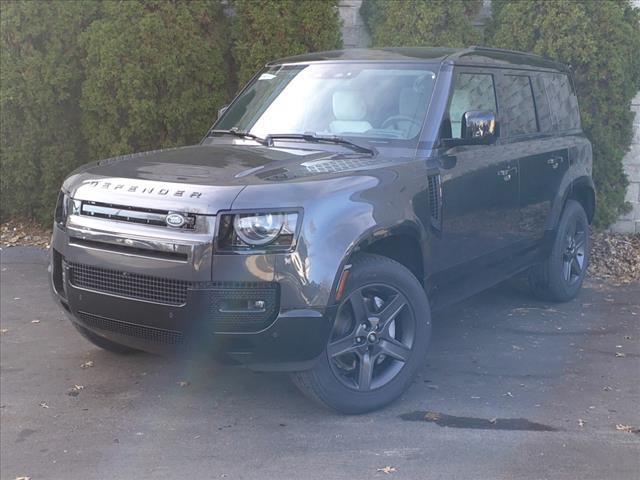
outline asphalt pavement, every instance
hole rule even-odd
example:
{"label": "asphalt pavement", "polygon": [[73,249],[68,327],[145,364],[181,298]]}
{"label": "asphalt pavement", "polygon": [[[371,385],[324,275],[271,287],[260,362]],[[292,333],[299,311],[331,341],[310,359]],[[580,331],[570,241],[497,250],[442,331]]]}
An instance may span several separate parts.
{"label": "asphalt pavement", "polygon": [[582,479],[640,479],[640,434],[627,431],[640,427],[640,284],[618,287],[589,280],[578,298],[566,304],[549,304],[532,299],[503,284],[436,315],[432,343],[427,362],[412,388],[398,401],[382,411],[360,416],[344,416],[322,409],[301,396],[285,374],[256,374],[241,368],[218,364],[203,355],[196,358],[160,357],[147,354],[120,356],[99,350],[79,336],[51,298],[47,283],[45,251],[33,248],[14,247],[2,250],[0,369],[0,478],[12,480],[21,475],[39,479],[407,479]]}

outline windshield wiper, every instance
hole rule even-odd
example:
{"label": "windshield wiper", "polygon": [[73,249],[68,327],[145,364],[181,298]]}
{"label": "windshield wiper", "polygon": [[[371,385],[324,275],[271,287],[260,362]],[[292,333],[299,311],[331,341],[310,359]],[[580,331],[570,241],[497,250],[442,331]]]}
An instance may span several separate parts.
{"label": "windshield wiper", "polygon": [[312,133],[299,134],[293,133],[285,133],[283,134],[268,134],[264,140],[265,140],[267,146],[273,146],[273,140],[284,139],[297,139],[309,142],[322,143],[326,143],[342,145],[355,151],[368,154],[374,156],[378,152],[373,148],[366,147],[355,143],[338,136],[319,136]]}
{"label": "windshield wiper", "polygon": [[245,138],[253,140],[263,145],[267,145],[268,141],[267,140],[248,132],[240,130],[234,127],[230,129],[215,129],[210,131],[208,135],[209,137],[213,134],[226,134],[235,136],[241,138]]}

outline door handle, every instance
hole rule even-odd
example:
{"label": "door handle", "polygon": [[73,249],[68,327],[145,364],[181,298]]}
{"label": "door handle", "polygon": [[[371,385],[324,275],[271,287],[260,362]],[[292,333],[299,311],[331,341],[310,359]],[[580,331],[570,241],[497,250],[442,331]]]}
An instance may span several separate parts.
{"label": "door handle", "polygon": [[502,177],[505,182],[510,181],[512,177],[512,175],[517,173],[517,167],[511,167],[506,169],[500,170],[497,171],[498,176]]}
{"label": "door handle", "polygon": [[552,169],[556,170],[563,161],[563,157],[552,157],[547,160],[547,164],[551,166]]}

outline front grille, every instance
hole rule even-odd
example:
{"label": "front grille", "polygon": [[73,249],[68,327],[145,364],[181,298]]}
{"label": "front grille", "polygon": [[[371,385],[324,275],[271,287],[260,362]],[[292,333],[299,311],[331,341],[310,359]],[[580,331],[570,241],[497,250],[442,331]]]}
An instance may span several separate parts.
{"label": "front grille", "polygon": [[92,314],[80,311],[78,314],[83,323],[89,327],[112,332],[131,337],[142,339],[151,342],[162,344],[175,345],[183,343],[183,335],[181,332],[134,324]]}
{"label": "front grille", "polygon": [[[167,218],[170,214],[175,213],[165,210],[137,207],[90,201],[83,201],[79,213],[82,215],[119,221],[164,227],[168,227]],[[174,228],[193,230],[195,228],[196,218],[194,214],[180,213],[184,223]]]}
{"label": "front grille", "polygon": [[68,263],[71,284],[77,287],[130,298],[171,305],[182,305],[186,303],[187,289],[191,286],[191,282],[124,272],[76,263]]}

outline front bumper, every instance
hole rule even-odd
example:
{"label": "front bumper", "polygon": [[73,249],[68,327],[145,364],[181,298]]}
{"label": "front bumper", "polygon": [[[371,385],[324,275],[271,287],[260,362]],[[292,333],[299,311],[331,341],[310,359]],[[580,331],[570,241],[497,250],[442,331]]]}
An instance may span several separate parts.
{"label": "front bumper", "polygon": [[[203,267],[189,275],[189,270],[203,261],[191,255],[188,262],[163,269],[163,260],[127,255],[118,252],[84,247],[78,243],[79,233],[55,227],[51,253],[51,285],[54,296],[73,322],[108,340],[140,350],[156,353],[181,351],[189,353],[200,350],[214,350],[256,370],[277,370],[294,371],[309,368],[325,347],[333,320],[334,308],[303,305],[296,309],[290,298],[283,298],[292,286],[282,287],[275,275],[268,275],[269,259],[262,258],[252,262],[241,256],[232,256],[212,261],[213,266],[224,264],[226,268],[218,268],[219,275],[210,275]],[[211,260],[211,249],[196,247],[195,251],[201,250],[207,261]],[[255,310],[242,309],[247,304],[262,307]]]}

